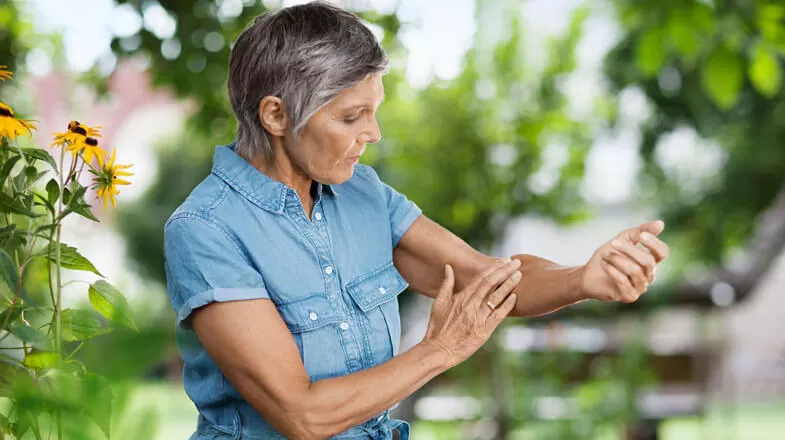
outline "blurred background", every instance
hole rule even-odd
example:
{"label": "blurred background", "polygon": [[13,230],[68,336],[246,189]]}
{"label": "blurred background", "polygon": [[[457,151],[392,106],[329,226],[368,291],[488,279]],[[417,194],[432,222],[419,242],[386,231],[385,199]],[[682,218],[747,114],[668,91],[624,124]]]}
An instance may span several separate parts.
{"label": "blurred background", "polygon": [[[595,248],[622,230],[650,218],[664,218],[671,253],[650,293],[633,305],[585,303],[542,318],[508,321],[475,357],[432,381],[396,408],[395,415],[411,422],[415,439],[785,439],[785,92],[782,87],[785,52],[785,8],[781,1],[679,0],[349,0],[334,2],[360,14],[386,47],[393,69],[385,78],[387,100],[378,113],[384,139],[363,156],[387,182],[413,200],[432,218],[478,248],[497,257],[528,252],[568,265],[585,263]],[[19,115],[39,120],[39,131],[29,143],[48,146],[51,132],[65,130],[69,119],[104,127],[104,148],[117,147],[118,163],[134,163],[133,185],[122,190],[117,209],[97,212],[102,224],[70,219],[63,240],[76,247],[127,294],[141,333],[119,331],[92,339],[77,355],[90,369],[109,377],[124,391],[118,434],[133,438],[186,439],[195,427],[197,413],[181,387],[181,362],[174,345],[174,316],[165,291],[162,252],[163,223],[194,186],[209,173],[214,146],[232,141],[235,125],[224,87],[230,43],[255,15],[283,4],[279,1],[235,0],[4,0],[0,2],[0,62],[16,71],[16,81],[3,83],[1,93]],[[399,298],[403,321],[402,350],[417,343],[425,333],[431,300],[408,291]],[[85,302],[85,289],[72,288],[65,299],[74,303]]]}

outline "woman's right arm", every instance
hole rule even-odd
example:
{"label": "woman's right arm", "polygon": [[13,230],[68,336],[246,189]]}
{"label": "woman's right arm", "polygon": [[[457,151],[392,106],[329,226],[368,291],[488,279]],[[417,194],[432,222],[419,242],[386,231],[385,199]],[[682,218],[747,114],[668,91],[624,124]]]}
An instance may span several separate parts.
{"label": "woman's right arm", "polygon": [[[202,344],[240,394],[277,430],[288,438],[307,439],[329,437],[366,421],[413,393],[434,377],[466,359],[482,345],[516,303],[514,295],[508,296],[520,280],[517,259],[505,264],[500,262],[487,269],[462,291],[453,294],[454,280],[451,268],[446,268],[444,281],[433,307],[426,336],[420,344],[382,364],[353,374],[311,382],[301,361],[297,347],[288,329],[271,301],[266,299],[212,303],[195,311],[192,318],[193,328]],[[493,312],[485,304],[487,300],[499,307]]]}

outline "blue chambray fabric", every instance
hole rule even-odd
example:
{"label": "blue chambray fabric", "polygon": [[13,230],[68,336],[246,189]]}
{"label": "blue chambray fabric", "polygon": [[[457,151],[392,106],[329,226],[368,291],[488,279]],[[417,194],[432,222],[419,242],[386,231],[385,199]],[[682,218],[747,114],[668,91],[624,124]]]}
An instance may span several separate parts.
{"label": "blue chambray fabric", "polygon": [[[401,328],[397,297],[408,285],[393,265],[392,250],[421,212],[415,204],[383,182],[371,167],[357,164],[352,178],[340,185],[312,185],[313,211],[309,220],[295,191],[258,171],[234,152],[232,144],[216,147],[212,172],[199,184],[166,222],[164,250],[168,293],[177,318],[177,344],[184,362],[184,388],[199,411],[198,427],[191,439],[284,439],[249,405],[229,382],[199,342],[188,321],[193,310],[213,302],[266,298],[272,301],[291,332],[312,381],[354,373],[385,362],[398,353]],[[396,427],[404,440],[408,437],[408,424],[389,418],[389,410],[333,438],[389,440]]]}

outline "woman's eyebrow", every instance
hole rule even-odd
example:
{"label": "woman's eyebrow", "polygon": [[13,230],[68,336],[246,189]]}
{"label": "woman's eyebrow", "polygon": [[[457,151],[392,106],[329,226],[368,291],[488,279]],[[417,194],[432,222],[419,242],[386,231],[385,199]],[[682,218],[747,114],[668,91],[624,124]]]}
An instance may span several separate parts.
{"label": "woman's eyebrow", "polygon": [[[372,107],[366,103],[360,103],[362,104],[357,104],[351,105],[342,109],[344,111],[349,111],[359,109],[371,109]],[[385,98],[384,96],[383,96],[379,103],[380,104],[384,102]]]}

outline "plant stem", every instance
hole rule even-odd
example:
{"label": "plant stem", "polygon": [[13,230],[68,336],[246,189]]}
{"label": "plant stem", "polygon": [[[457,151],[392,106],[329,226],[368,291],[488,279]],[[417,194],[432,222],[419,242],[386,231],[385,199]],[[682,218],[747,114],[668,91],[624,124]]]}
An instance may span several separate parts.
{"label": "plant stem", "polygon": [[[62,360],[62,342],[61,338],[62,334],[61,305],[62,295],[61,272],[61,250],[60,246],[61,236],[61,227],[60,216],[62,213],[62,193],[64,192],[63,185],[63,164],[65,157],[65,148],[60,148],[60,172],[58,176],[61,190],[61,197],[58,198],[58,213],[55,227],[56,235],[55,248],[56,300],[54,313],[55,315],[55,331],[54,335],[57,357],[58,366],[61,366]],[[62,427],[61,412],[58,407],[56,411],[57,439],[62,440],[63,436]]]}
{"label": "plant stem", "polygon": [[84,343],[84,341],[81,341],[77,347],[73,350],[66,360],[71,360],[76,353],[83,347]]}

